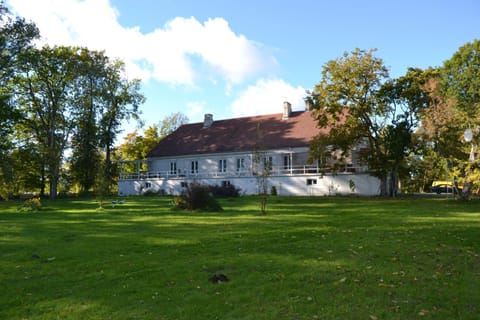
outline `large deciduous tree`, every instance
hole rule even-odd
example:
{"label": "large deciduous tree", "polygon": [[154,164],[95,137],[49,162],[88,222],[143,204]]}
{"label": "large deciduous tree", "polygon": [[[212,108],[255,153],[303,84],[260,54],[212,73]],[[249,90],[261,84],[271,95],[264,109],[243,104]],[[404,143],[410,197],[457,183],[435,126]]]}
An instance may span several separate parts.
{"label": "large deciduous tree", "polygon": [[[72,148],[72,176],[85,192],[93,186],[98,176],[98,168],[104,168],[101,176],[106,177],[107,181],[112,181],[114,175],[110,157],[111,151],[123,120],[137,116],[138,108],[145,98],[139,92],[139,80],[128,81],[124,76],[123,65],[120,61],[112,61],[101,52],[93,52],[86,49],[70,47],[46,47],[39,49],[31,49],[22,56],[23,61],[15,81],[15,101],[23,114],[22,130],[29,132],[33,139],[39,146],[44,174],[43,181],[48,181],[50,198],[56,198],[60,175],[66,149]],[[100,167],[101,150],[105,158],[105,164]]]}
{"label": "large deciduous tree", "polygon": [[326,152],[338,151],[341,160],[350,154],[351,149],[360,143],[367,144],[368,151],[361,154],[361,159],[368,164],[370,172],[380,180],[380,194],[394,196],[397,190],[399,171],[411,145],[412,128],[416,125],[418,111],[425,106],[425,96],[420,88],[420,84],[423,80],[420,70],[410,70],[404,77],[397,79],[390,79],[388,71],[382,60],[374,56],[375,50],[366,51],[357,49],[350,53],[346,53],[340,58],[327,62],[322,71],[322,79],[315,87],[308,99],[314,110],[319,127],[329,129],[329,133],[325,135],[320,135],[313,140],[311,146],[311,154],[313,158],[320,158]]}
{"label": "large deciduous tree", "polygon": [[105,162],[103,166],[102,179],[106,179],[108,183],[101,183],[104,185],[110,185],[114,183],[114,180],[118,173],[112,162],[112,153],[116,137],[121,131],[121,126],[124,120],[135,119],[139,119],[139,106],[145,101],[145,97],[140,93],[140,81],[136,79],[132,80],[128,80],[125,76],[124,64],[121,61],[117,60],[107,65],[105,78],[102,84],[99,102],[99,109],[101,114],[98,127],[99,131],[99,140],[100,146],[104,151]]}
{"label": "large deciduous tree", "polygon": [[15,168],[14,161],[12,154],[14,146],[12,136],[16,122],[20,119],[20,115],[10,100],[12,92],[11,81],[16,71],[18,64],[18,58],[21,53],[31,47],[31,42],[39,36],[38,30],[34,24],[25,22],[25,20],[11,15],[6,8],[3,3],[0,3],[0,138],[0,197],[6,197],[11,193],[15,174]]}
{"label": "large deciduous tree", "polygon": [[72,153],[70,161],[71,165],[70,172],[73,180],[79,187],[81,192],[87,192],[94,186],[101,157],[99,148],[98,123],[100,116],[100,100],[103,81],[106,75],[105,70],[108,63],[108,59],[103,52],[91,51],[83,48],[79,53],[78,57],[80,61],[78,72],[77,84],[78,88],[77,107],[77,124],[74,131],[71,145]]}
{"label": "large deciduous tree", "polygon": [[424,84],[429,77],[429,73],[419,69],[410,68],[404,76],[386,82],[382,87],[378,95],[388,107],[389,112],[386,117],[389,121],[383,130],[382,135],[384,146],[385,157],[388,163],[389,179],[389,195],[395,196],[398,193],[399,179],[404,178],[409,180],[412,172],[411,163],[407,161],[409,154],[418,154],[419,148],[413,138],[413,134],[419,123],[419,115],[424,109],[428,107],[428,97],[423,88]]}
{"label": "large deciduous tree", "polygon": [[76,49],[68,47],[45,47],[41,49],[31,49],[22,56],[22,64],[19,68],[15,83],[15,91],[16,102],[24,115],[23,124],[23,129],[28,131],[39,146],[49,185],[49,194],[51,199],[55,199],[57,195],[57,189],[64,152],[75,125],[76,106],[75,93],[77,89],[75,81],[78,64],[76,57]]}
{"label": "large deciduous tree", "polygon": [[[463,182],[465,186],[462,196],[466,198],[474,186],[479,187],[478,179],[480,172],[475,146],[480,143],[480,40],[475,40],[460,47],[458,51],[437,70],[437,74],[428,81],[425,88],[430,98],[430,104],[423,114],[421,132],[424,139],[430,142],[431,150],[448,163],[448,169],[451,173],[452,178],[459,178],[459,182]],[[472,130],[472,141],[468,142],[464,138],[464,132],[468,129]],[[469,159],[472,150],[476,159]]]}

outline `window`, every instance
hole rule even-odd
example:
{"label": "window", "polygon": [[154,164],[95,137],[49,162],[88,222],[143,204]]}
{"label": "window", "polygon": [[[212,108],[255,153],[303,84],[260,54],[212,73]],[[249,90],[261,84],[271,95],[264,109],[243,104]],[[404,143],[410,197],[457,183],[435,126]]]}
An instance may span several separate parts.
{"label": "window", "polygon": [[273,166],[273,160],[272,156],[268,156],[264,157],[264,169],[267,170],[272,170]]}
{"label": "window", "polygon": [[291,155],[285,155],[283,161],[284,159],[283,164],[284,164],[283,168],[286,170],[290,170],[291,168]]}
{"label": "window", "polygon": [[317,183],[317,179],[307,179],[306,184],[309,185],[316,185]]}
{"label": "window", "polygon": [[231,185],[231,182],[228,180],[223,181],[221,183],[222,187],[226,187]]}
{"label": "window", "polygon": [[181,187],[183,188],[187,188],[188,187],[188,183],[184,181],[181,182]]}
{"label": "window", "polygon": [[151,183],[150,182],[146,182],[145,184],[145,188],[148,189],[152,187]]}
{"label": "window", "polygon": [[223,173],[225,173],[227,170],[227,163],[226,159],[221,159],[220,161],[219,159],[218,166],[218,172]]}
{"label": "window", "polygon": [[245,170],[245,159],[243,158],[238,158],[237,161],[236,171],[239,172],[241,172]]}
{"label": "window", "polygon": [[175,175],[177,174],[177,163],[175,161],[171,161],[173,162],[170,162],[170,174]]}
{"label": "window", "polygon": [[195,160],[191,162],[191,173],[194,174],[198,174],[198,162],[199,161]]}

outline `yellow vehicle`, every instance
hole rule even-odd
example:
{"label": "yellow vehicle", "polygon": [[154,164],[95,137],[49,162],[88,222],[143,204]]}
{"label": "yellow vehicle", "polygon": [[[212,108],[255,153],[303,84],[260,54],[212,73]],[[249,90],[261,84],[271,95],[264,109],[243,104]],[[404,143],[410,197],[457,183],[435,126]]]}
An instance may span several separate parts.
{"label": "yellow vehicle", "polygon": [[[434,192],[438,194],[445,193],[449,193],[456,192],[453,187],[453,185],[452,181],[434,181],[432,184],[432,192]],[[463,185],[457,184],[456,189],[457,187],[458,191],[461,191],[463,187]]]}

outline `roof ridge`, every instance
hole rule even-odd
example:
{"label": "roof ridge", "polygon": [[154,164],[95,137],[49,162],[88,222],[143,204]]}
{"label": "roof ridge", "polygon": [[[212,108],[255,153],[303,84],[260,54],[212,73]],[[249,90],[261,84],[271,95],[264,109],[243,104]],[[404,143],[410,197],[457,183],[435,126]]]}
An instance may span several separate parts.
{"label": "roof ridge", "polygon": [[[216,120],[214,118],[214,123],[216,122],[233,120],[242,119],[256,118],[276,116],[281,116],[284,114],[282,113],[272,113],[270,114],[253,115],[249,116],[241,116],[237,117],[220,119]],[[296,111],[292,111],[292,114],[305,113],[311,112],[308,110],[298,110]],[[202,124],[204,123],[204,121],[197,121],[199,122],[188,123],[185,125]]]}

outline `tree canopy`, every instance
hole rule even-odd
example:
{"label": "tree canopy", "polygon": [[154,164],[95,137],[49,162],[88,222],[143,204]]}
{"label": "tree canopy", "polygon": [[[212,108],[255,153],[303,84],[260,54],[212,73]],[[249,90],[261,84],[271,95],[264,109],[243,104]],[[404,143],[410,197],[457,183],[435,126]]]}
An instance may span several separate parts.
{"label": "tree canopy", "polygon": [[[415,185],[414,180],[424,188],[435,179],[455,179],[465,184],[464,193],[479,183],[480,172],[475,147],[480,139],[480,41],[476,40],[463,46],[441,67],[424,69],[409,68],[404,76],[392,80],[382,60],[374,56],[375,50],[366,51],[358,49],[326,63],[322,71],[322,78],[307,98],[314,111],[319,127],[330,129],[329,133],[315,138],[311,145],[311,157],[319,159],[326,152],[341,151],[340,161],[348,157],[353,146],[365,146],[364,152],[360,154],[361,160],[367,164],[371,173],[381,180],[380,194],[394,196],[402,178],[405,186]],[[463,133],[469,128],[473,139],[467,144]]]}
{"label": "tree canopy", "polygon": [[[140,80],[130,80],[125,77],[124,64],[118,60],[111,59],[103,52],[93,51],[83,48],[60,46],[39,48],[32,45],[32,41],[40,36],[34,24],[26,23],[23,19],[12,17],[1,4],[0,15],[2,22],[0,30],[0,105],[0,135],[9,138],[0,140],[0,195],[4,197],[30,189],[40,189],[41,196],[47,193],[53,199],[58,195],[60,183],[67,190],[69,185],[78,185],[81,191],[86,191],[95,186],[99,168],[103,168],[102,176],[107,177],[109,187],[113,184],[116,173],[111,160],[111,155],[117,136],[120,132],[123,121],[133,118],[138,119],[140,106],[146,98],[140,93]],[[103,161],[104,165],[98,165]]]}
{"label": "tree canopy", "polygon": [[[423,111],[419,135],[420,139],[424,142],[424,152],[432,155],[441,160],[439,162],[447,178],[464,184],[462,195],[464,199],[468,197],[473,188],[480,189],[480,170],[478,164],[478,153],[476,147],[480,141],[480,41],[475,39],[472,43],[468,43],[459,48],[450,59],[446,60],[443,66],[436,69],[426,83],[423,89],[427,92],[429,99],[429,106]],[[469,129],[473,136],[470,142],[466,140],[464,134]]]}
{"label": "tree canopy", "polygon": [[[93,190],[103,193],[111,189],[119,172],[114,161],[143,159],[158,141],[189,120],[181,112],[173,113],[157,124],[149,127],[141,134],[137,131],[128,134],[120,146],[116,146],[124,121],[139,120],[141,106],[145,101],[139,80],[126,78],[124,62],[108,57],[104,52],[69,46],[37,47],[33,42],[41,36],[35,25],[10,14],[2,2],[0,8],[0,138],[0,197],[6,198],[12,195],[35,190],[54,199],[59,192],[71,190],[86,192]],[[383,60],[376,56],[376,49],[364,50],[356,49],[324,64],[319,82],[307,97],[320,128],[329,128],[329,134],[317,136],[311,143],[311,159],[321,159],[325,154],[332,153],[338,156],[338,163],[342,164],[352,156],[351,150],[357,147],[359,161],[367,165],[371,173],[381,181],[380,194],[387,196],[396,196],[400,184],[409,190],[426,190],[434,179],[453,180],[464,185],[463,196],[467,198],[472,191],[480,192],[480,170],[477,147],[480,143],[480,40],[475,40],[460,47],[442,66],[428,69],[408,68],[403,76],[391,78]]]}
{"label": "tree canopy", "polygon": [[320,128],[329,128],[329,134],[317,136],[312,143],[312,157],[319,158],[323,153],[339,150],[343,158],[350,156],[350,152],[355,145],[365,145],[368,151],[361,154],[361,160],[368,164],[371,173],[381,179],[381,195],[393,195],[397,192],[396,188],[400,167],[410,147],[412,129],[416,122],[417,110],[424,105],[418,102],[424,98],[418,87],[418,75],[420,71],[411,69],[406,76],[399,79],[390,79],[388,71],[382,60],[374,55],[375,50],[366,51],[358,49],[350,53],[346,53],[340,58],[327,62],[323,68],[321,80],[316,86],[308,98],[314,109],[316,118]]}

